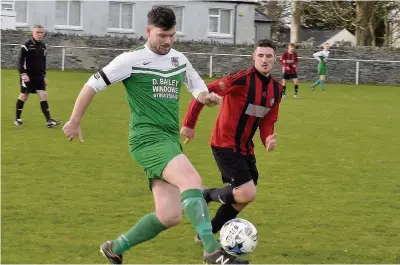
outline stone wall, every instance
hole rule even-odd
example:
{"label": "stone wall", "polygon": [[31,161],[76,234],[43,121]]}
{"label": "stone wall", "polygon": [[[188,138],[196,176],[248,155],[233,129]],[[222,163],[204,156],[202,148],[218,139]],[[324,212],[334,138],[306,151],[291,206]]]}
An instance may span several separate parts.
{"label": "stone wall", "polygon": [[[145,40],[130,39],[126,37],[104,37],[67,35],[56,33],[48,33],[45,40],[48,47],[48,68],[61,69],[62,59],[62,48],[53,46],[67,46],[65,53],[65,70],[88,70],[95,71],[104,66],[123,50],[112,50],[121,49],[128,50],[135,46],[143,44]],[[328,63],[328,82],[341,83],[355,83],[356,73],[356,60],[377,60],[400,61],[400,49],[365,47],[342,47],[331,50],[331,59]],[[187,52],[187,56],[201,75],[208,75],[209,69],[210,55],[194,54],[189,53],[202,53],[248,55],[252,53],[252,46],[187,42],[177,42],[173,47],[182,52]],[[400,85],[400,62],[394,63],[372,62],[359,62],[359,83]],[[2,67],[16,67],[20,46],[10,46],[6,44],[22,44],[27,38],[28,34],[22,31],[2,30],[1,59]],[[250,57],[218,55],[213,55],[213,76],[220,76],[250,66],[252,62]],[[300,59],[298,76],[301,81],[311,81],[317,78],[316,70],[318,61],[310,59],[317,49],[309,48],[297,48],[298,55],[305,58]],[[273,69],[273,75],[280,78],[281,74],[279,63]],[[284,44],[278,44],[278,54],[285,50]],[[85,47],[92,48],[96,47],[104,49],[81,49],[72,47]],[[354,61],[343,61],[334,59],[354,59]]]}

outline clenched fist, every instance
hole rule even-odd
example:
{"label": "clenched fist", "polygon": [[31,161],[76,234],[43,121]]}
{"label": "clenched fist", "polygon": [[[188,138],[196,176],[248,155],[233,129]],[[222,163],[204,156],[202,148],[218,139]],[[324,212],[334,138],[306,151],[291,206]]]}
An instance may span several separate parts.
{"label": "clenched fist", "polygon": [[185,126],[182,126],[180,133],[181,135],[185,137],[184,145],[185,143],[185,145],[189,143],[191,139],[195,140],[195,129],[192,129]]}

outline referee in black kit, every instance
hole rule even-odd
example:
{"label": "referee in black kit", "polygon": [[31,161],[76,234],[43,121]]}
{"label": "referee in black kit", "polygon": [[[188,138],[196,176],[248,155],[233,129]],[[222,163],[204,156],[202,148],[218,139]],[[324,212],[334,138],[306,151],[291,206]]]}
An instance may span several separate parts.
{"label": "referee in black kit", "polygon": [[40,99],[40,103],[41,109],[46,119],[48,129],[59,125],[62,122],[51,118],[49,106],[47,101],[48,99],[48,95],[46,89],[47,80],[46,77],[46,54],[47,52],[46,47],[43,41],[44,33],[44,28],[40,24],[33,27],[32,38],[26,41],[21,47],[18,64],[20,76],[21,91],[16,104],[16,118],[14,122],[15,125],[20,126],[23,124],[21,117],[21,114],[25,103],[30,93],[33,94],[37,93]]}

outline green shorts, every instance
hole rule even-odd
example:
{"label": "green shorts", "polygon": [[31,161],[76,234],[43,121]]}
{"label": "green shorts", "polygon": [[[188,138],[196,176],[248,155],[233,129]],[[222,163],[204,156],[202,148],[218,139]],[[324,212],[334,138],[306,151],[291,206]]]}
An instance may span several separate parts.
{"label": "green shorts", "polygon": [[179,140],[179,134],[175,135],[166,133],[154,132],[150,132],[141,137],[136,137],[129,140],[129,146],[130,152],[134,160],[143,168],[150,183],[151,184],[152,179],[162,179],[162,173],[165,167],[172,159],[178,155],[183,154],[182,147]]}
{"label": "green shorts", "polygon": [[326,66],[324,65],[318,65],[318,75],[326,75]]}

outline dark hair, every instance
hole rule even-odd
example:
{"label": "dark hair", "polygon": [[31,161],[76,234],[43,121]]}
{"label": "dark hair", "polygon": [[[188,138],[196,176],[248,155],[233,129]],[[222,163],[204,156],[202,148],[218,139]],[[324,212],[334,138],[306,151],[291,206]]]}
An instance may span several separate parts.
{"label": "dark hair", "polygon": [[276,46],[274,42],[268,39],[262,39],[258,41],[257,41],[255,45],[254,44],[254,49],[255,51],[257,47],[269,47],[273,49],[275,53],[276,51]]}
{"label": "dark hair", "polygon": [[164,30],[168,30],[172,28],[176,25],[176,17],[172,9],[168,7],[164,6],[157,5],[152,7],[152,9],[148,12],[147,16],[148,20],[148,25],[153,25],[156,27],[161,28]]}

